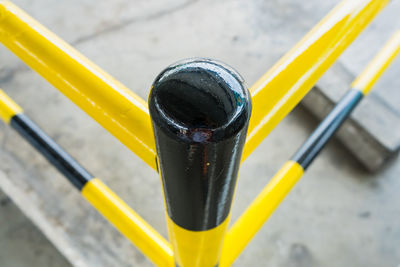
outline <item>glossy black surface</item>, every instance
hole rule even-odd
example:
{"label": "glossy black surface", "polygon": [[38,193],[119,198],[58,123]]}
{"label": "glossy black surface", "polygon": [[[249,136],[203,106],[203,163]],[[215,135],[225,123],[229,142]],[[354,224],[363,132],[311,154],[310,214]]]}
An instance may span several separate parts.
{"label": "glossy black surface", "polygon": [[221,63],[206,59],[191,59],[182,61],[168,67],[155,79],[149,99],[149,108],[154,130],[160,171],[162,178],[168,213],[171,219],[178,225],[189,230],[208,230],[218,225],[225,220],[230,210],[236,180],[251,110],[251,103],[248,91],[244,85],[241,77],[231,68]]}
{"label": "glossy black surface", "polygon": [[314,131],[295,154],[292,158],[292,160],[297,162],[306,170],[322,149],[347,118],[363,97],[361,91],[355,89],[351,89],[346,93],[338,103]]}
{"label": "glossy black surface", "polygon": [[13,128],[33,146],[54,166],[78,189],[81,190],[87,181],[89,181],[93,176],[87,171],[75,160],[47,135],[33,122],[29,118],[23,114],[18,114],[13,117],[12,118],[10,123]]}

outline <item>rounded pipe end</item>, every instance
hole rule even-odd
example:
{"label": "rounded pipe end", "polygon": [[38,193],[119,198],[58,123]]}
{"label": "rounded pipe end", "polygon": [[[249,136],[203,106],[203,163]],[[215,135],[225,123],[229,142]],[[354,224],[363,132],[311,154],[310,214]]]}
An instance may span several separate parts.
{"label": "rounded pipe end", "polygon": [[251,112],[251,100],[247,89],[241,76],[229,66],[211,59],[195,58],[181,61],[171,65],[161,72],[154,81],[149,98],[149,109],[153,122],[172,138],[191,143],[218,142],[233,136],[246,126]]}

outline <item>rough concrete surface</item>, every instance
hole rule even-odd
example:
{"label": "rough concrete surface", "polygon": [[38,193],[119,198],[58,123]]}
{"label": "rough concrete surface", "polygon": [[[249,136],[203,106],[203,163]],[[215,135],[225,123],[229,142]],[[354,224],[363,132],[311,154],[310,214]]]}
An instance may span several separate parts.
{"label": "rough concrete surface", "polygon": [[[400,80],[398,76],[400,69],[400,60],[395,60],[383,76],[374,87],[370,95],[362,102],[339,132],[338,136],[341,141],[369,171],[376,171],[397,154],[400,148],[400,90]],[[363,69],[396,30],[400,29],[400,20],[394,18],[400,13],[400,1],[393,1],[355,41],[339,59],[338,63],[329,71],[324,76],[302,102],[310,111],[320,119],[324,117],[331,108],[344,94],[353,80]]]}
{"label": "rough concrete surface", "polygon": [[[372,172],[377,171],[389,161],[393,157],[397,155],[400,147],[400,117],[398,111],[390,106],[383,100],[377,97],[373,93],[382,89],[379,83],[367,97],[366,96],[363,100],[338,132],[336,136],[359,161],[368,170]],[[330,71],[319,80],[317,85],[308,93],[301,103],[314,115],[319,119],[323,119],[346,92],[355,77],[339,62],[331,67]],[[398,93],[396,82],[396,78],[392,76],[392,81],[387,88],[393,89],[392,92],[385,97],[389,98],[391,96],[395,98]],[[390,68],[387,74],[390,74],[393,70],[397,71],[400,70],[400,64],[396,64]]]}
{"label": "rough concrete surface", "polygon": [[[166,2],[154,1],[85,1],[15,0],[16,3],[146,100],[152,80],[168,64],[186,57],[203,56],[219,59],[236,68],[250,85],[335,5],[339,1],[256,0],[246,1],[234,0],[212,1],[175,0]],[[340,143],[333,141],[322,154],[237,261],[234,266],[285,266],[290,267],[311,266],[364,266],[396,266],[400,264],[399,232],[400,196],[400,159],[396,158],[377,174],[367,174]],[[0,123],[0,186],[72,264],[78,266],[151,266],[151,263],[86,203],[75,189],[40,156],[8,127]],[[29,116],[94,174],[103,180],[165,237],[166,232],[161,188],[157,174],[72,103],[4,48],[0,52],[0,86],[21,105]],[[298,107],[280,124],[242,166],[231,218],[235,220],[277,170],[294,152],[315,126],[310,114]]]}
{"label": "rough concrete surface", "polygon": [[4,193],[0,190],[0,266],[5,267],[41,266],[48,266],[67,267],[71,266],[65,259],[52,245],[36,227],[30,222]]}

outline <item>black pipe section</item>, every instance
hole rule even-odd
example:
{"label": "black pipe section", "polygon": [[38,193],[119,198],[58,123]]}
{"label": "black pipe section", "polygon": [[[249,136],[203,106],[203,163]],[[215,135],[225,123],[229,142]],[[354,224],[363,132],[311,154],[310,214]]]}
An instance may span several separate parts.
{"label": "black pipe section", "polygon": [[295,154],[292,158],[292,160],[298,162],[302,166],[305,171],[308,167],[319,153],[334,134],[348,117],[360,101],[362,99],[363,95],[361,91],[356,89],[351,89],[344,95],[333,109],[319,125],[305,142]]}
{"label": "black pipe section", "polygon": [[155,136],[159,168],[162,177],[164,192],[168,214],[174,223],[185,229],[196,231],[208,230],[217,226],[223,222],[229,214],[240,162],[242,151],[245,141],[251,110],[251,99],[242,79],[238,73],[224,64],[208,59],[199,58],[182,61],[168,67],[158,75],[153,84],[149,99],[149,108]]}
{"label": "black pipe section", "polygon": [[13,116],[9,124],[24,138],[33,146],[75,186],[80,191],[83,187],[93,176],[86,170],[74,159],[57,144],[32,121],[28,117],[23,114],[18,114]]}

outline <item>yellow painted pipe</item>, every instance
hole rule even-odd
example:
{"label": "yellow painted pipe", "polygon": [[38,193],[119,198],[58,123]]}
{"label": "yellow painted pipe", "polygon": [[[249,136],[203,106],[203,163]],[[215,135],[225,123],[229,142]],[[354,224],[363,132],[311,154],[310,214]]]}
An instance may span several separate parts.
{"label": "yellow painted pipe", "polygon": [[22,108],[17,104],[9,97],[5,94],[3,90],[0,89],[0,117],[4,122],[8,124],[13,116],[15,116],[15,115],[23,112]]}
{"label": "yellow painted pipe", "polygon": [[98,178],[93,178],[84,185],[81,192],[84,197],[105,217],[127,238],[145,255],[154,263],[158,266],[170,267],[174,266],[174,260],[171,245],[156,231],[144,220],[103,183]]}
{"label": "yellow painted pipe", "polygon": [[[91,116],[154,169],[156,170],[154,142],[146,102],[130,91],[99,68],[20,9],[8,1],[0,0],[0,41],[14,53],[45,78]],[[301,99],[343,51],[383,7],[387,4],[390,0],[355,0],[345,1],[338,6],[311,31],[252,87],[253,109],[249,127],[249,132],[242,159],[244,160]]]}
{"label": "yellow painted pipe", "polygon": [[248,134],[242,160],[246,159],[279,122],[293,109],[323,74],[360,33],[387,4],[390,0],[356,0],[350,1],[344,0],[324,18],[297,44],[284,56],[263,76],[252,86],[251,91],[253,106],[252,115],[250,119]]}
{"label": "yellow painted pipe", "polygon": [[172,245],[176,262],[179,267],[200,267],[219,266],[219,258],[221,254],[222,244],[221,239],[222,241],[227,231],[227,230],[230,219],[230,215],[218,226],[208,230],[202,231],[193,231],[185,229],[174,223],[167,214],[167,223],[170,240]]}
{"label": "yellow painted pipe", "polygon": [[90,61],[19,8],[10,2],[0,0],[0,41],[9,49],[88,114],[154,169],[156,169],[155,156],[155,144],[146,102],[123,85]]}
{"label": "yellow painted pipe", "polygon": [[[221,267],[230,266],[279,205],[297,182],[302,176],[304,172],[303,167],[298,163],[294,161],[288,161],[271,180],[246,210],[234,224],[228,232],[225,238],[222,253],[220,264]],[[357,89],[366,95],[382,74],[399,53],[400,49],[400,31],[397,31],[387,42],[374,58],[354,81],[352,84],[352,89]]]}
{"label": "yellow painted pipe", "polygon": [[238,220],[234,224],[225,237],[220,263],[220,267],[230,266],[249,242],[275,210],[303,174],[303,168],[296,162],[288,161],[281,169],[271,180]]}
{"label": "yellow painted pipe", "polygon": [[[146,105],[142,100],[97,67],[65,43],[8,1],[0,1],[0,40],[15,53],[57,87],[154,168],[154,141],[149,136],[149,120]],[[257,110],[253,112],[254,121],[260,121],[252,125],[247,156],[261,141],[276,125],[297,103],[308,90],[344,49],[371,20],[388,1],[354,1],[350,3],[342,3],[311,31],[308,35],[252,87],[253,102],[257,98]],[[130,208],[119,203],[118,199],[97,182],[95,186],[88,186],[84,195],[93,205],[103,209],[102,213],[107,217],[113,218],[114,223],[118,223],[120,214],[116,216],[113,210],[116,206],[117,213]],[[273,179],[280,189],[271,196],[264,190],[264,194],[276,201],[283,197],[290,189],[301,175],[295,164],[290,163],[285,170],[293,176],[290,182],[279,182],[279,178]],[[160,257],[160,266],[165,262],[171,263],[172,255],[168,244],[161,241],[158,246],[170,256]],[[17,106],[0,114],[6,122],[14,112],[20,112]],[[374,81],[363,82],[364,94],[369,91]],[[146,245],[146,239],[139,235],[138,239],[143,241],[145,250],[154,250],[151,245]],[[223,255],[220,265],[225,267],[230,258]],[[283,91],[273,89],[283,81]],[[263,198],[257,198],[258,205],[263,206],[264,202]],[[232,263],[236,256],[231,250]],[[268,99],[271,103],[263,103],[263,98]],[[160,256],[156,253],[150,253],[155,258]],[[160,238],[156,234],[150,233],[156,239]],[[92,90],[91,85],[96,86],[98,90]],[[233,236],[230,231],[226,240]],[[280,172],[277,176],[281,177],[286,175]],[[361,84],[361,80],[353,84]],[[294,79],[287,80],[288,76]],[[141,148],[136,150],[135,145]],[[50,55],[56,55],[53,59]],[[139,224],[145,223],[139,220]]]}
{"label": "yellow painted pipe", "polygon": [[368,94],[373,86],[386,69],[392,62],[400,52],[400,30],[396,32],[374,58],[352,84],[352,88],[360,90],[364,95]]}
{"label": "yellow painted pipe", "polygon": [[[75,161],[71,167],[71,173],[77,176],[72,178],[65,174],[62,169],[58,169],[77,189],[81,190],[81,194],[112,224],[141,251],[145,255],[158,266],[170,267],[174,266],[174,261],[172,248],[168,241],[164,238],[122,200],[103,183],[99,179],[86,176],[87,171]],[[5,122],[9,124],[11,119],[22,115],[23,109],[9,97],[0,89],[0,118]],[[65,158],[66,152],[58,153],[63,149],[59,147],[55,149],[53,144],[46,144],[53,148],[52,156],[60,158]],[[31,128],[28,132],[37,134],[40,129],[36,128]],[[83,183],[82,188],[72,181],[76,179]],[[48,143],[51,138],[48,137],[44,139]],[[71,164],[72,157],[67,161]],[[43,132],[38,135],[44,136]],[[83,179],[85,176],[87,180]],[[36,147],[40,151],[42,150]]]}

